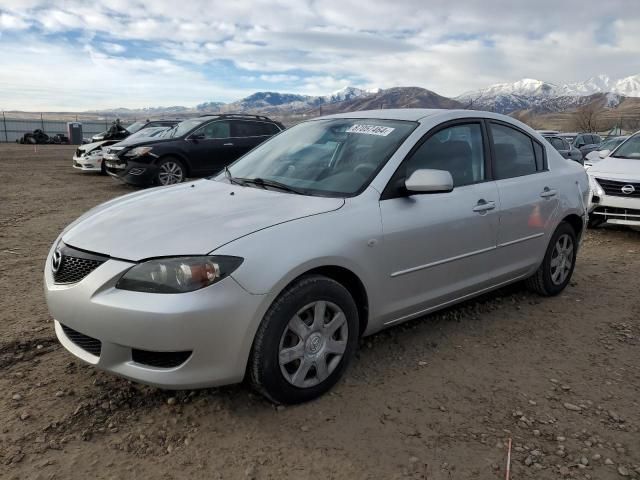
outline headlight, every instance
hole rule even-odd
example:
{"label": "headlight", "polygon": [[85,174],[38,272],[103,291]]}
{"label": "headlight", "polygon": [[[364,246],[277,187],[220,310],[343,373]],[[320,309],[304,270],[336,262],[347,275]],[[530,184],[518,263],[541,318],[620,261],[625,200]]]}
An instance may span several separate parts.
{"label": "headlight", "polygon": [[602,188],[599,184],[595,179],[595,178],[590,175],[589,176],[589,183],[592,194],[593,195],[600,196],[604,195],[604,192]]}
{"label": "headlight", "polygon": [[96,156],[102,154],[102,150],[99,148],[94,150],[93,150],[88,153],[87,155],[92,156]]}
{"label": "headlight", "polygon": [[138,147],[134,148],[125,154],[125,156],[130,157],[137,157],[145,155],[150,153],[152,149],[152,147],[146,146],[142,147]]}
{"label": "headlight", "polygon": [[197,290],[217,282],[229,275],[240,266],[243,261],[241,257],[219,256],[194,256],[188,257],[165,258],[147,261],[134,266],[125,273],[116,284],[116,288],[127,290],[151,293],[182,293]]}

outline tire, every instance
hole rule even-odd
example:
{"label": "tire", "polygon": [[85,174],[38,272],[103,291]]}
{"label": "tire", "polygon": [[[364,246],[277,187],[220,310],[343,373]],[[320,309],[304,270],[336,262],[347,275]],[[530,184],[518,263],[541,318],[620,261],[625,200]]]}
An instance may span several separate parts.
{"label": "tire", "polygon": [[101,169],[100,174],[103,175],[107,175],[106,165],[105,164],[104,159],[102,159],[101,162]]}
{"label": "tire", "polygon": [[357,349],[359,334],[358,308],[348,290],[338,282],[320,275],[311,275],[304,277],[284,290],[267,311],[255,337],[248,366],[248,377],[254,389],[275,403],[296,404],[315,399],[333,387],[347,368]]}
{"label": "tire", "polygon": [[565,222],[561,222],[552,236],[548,246],[542,263],[536,272],[526,282],[527,286],[532,290],[541,295],[546,296],[555,296],[564,290],[570,281],[575,267],[577,252],[577,243],[575,231],[572,226]]}
{"label": "tire", "polygon": [[178,159],[174,157],[164,157],[157,165],[158,170],[155,176],[155,183],[159,185],[171,185],[183,182],[186,178],[186,170],[183,163]]}

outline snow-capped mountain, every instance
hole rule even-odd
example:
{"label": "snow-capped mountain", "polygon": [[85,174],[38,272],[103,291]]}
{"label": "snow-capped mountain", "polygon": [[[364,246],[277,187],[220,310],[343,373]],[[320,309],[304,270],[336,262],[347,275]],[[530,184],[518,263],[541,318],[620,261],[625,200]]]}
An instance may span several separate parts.
{"label": "snow-capped mountain", "polygon": [[595,76],[583,82],[575,82],[559,85],[533,79],[524,79],[511,83],[499,83],[485,88],[464,93],[455,99],[469,108],[491,110],[502,113],[507,113],[522,109],[532,109],[550,111],[558,111],[585,103],[585,99],[579,98],[601,94],[607,94],[605,102],[607,106],[613,107],[619,103],[621,96],[640,97],[640,74],[616,80],[612,79],[606,75]]}

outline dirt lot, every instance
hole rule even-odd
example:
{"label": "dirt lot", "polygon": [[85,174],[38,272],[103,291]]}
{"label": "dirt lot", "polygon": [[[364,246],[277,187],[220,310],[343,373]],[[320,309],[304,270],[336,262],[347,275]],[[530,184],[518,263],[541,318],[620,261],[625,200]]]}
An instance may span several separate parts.
{"label": "dirt lot", "polygon": [[512,479],[554,479],[566,477],[592,479],[640,478],[640,232],[624,229],[602,229],[589,232],[580,255],[573,283],[562,296],[546,300],[515,286],[363,340],[355,364],[334,391],[320,400],[297,407],[277,408],[242,386],[172,393],[134,384],[82,365],[57,344],[43,297],[42,272],[46,251],[61,229],[87,209],[131,190],[108,177],[78,173],[69,166],[73,147],[38,147],[0,144],[0,478],[68,478],[323,479],[362,478],[483,479],[504,478],[508,437],[513,439]]}

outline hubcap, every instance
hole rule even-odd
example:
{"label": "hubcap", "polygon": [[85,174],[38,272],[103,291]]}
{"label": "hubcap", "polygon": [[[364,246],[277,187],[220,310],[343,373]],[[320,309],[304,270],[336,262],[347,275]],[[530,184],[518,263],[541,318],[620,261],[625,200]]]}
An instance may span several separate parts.
{"label": "hubcap", "polygon": [[158,176],[159,182],[163,185],[169,185],[179,183],[183,180],[183,172],[181,166],[174,162],[170,161],[164,163],[160,166]]}
{"label": "hubcap", "polygon": [[279,365],[284,378],[291,384],[297,387],[304,388],[312,387],[327,379],[339,364],[346,350],[348,335],[348,324],[344,312],[335,304],[325,301],[317,301],[307,305],[298,311],[289,322],[280,340],[279,353]]}
{"label": "hubcap", "polygon": [[571,270],[573,264],[574,248],[572,238],[567,234],[563,234],[558,239],[554,247],[551,259],[550,266],[551,280],[556,285],[560,285],[565,282]]}

